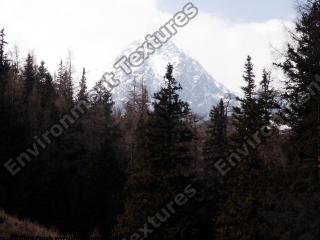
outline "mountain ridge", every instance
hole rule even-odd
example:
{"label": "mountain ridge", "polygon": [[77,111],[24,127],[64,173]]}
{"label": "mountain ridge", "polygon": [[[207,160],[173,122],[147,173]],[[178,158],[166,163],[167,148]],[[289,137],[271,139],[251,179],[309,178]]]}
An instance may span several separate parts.
{"label": "mountain ridge", "polygon": [[[174,76],[181,85],[183,89],[179,93],[182,99],[183,100],[188,102],[193,112],[202,115],[207,115],[212,107],[219,102],[221,98],[231,97],[232,98],[236,95],[213,78],[198,61],[189,56],[182,50],[177,47],[173,42],[169,41],[159,49],[151,56],[139,67],[133,68],[133,72],[130,76],[122,72],[116,72],[115,75],[121,82],[119,86],[113,90],[113,96],[116,106],[121,107],[128,100],[128,91],[130,91],[133,85],[134,78],[143,79],[145,85],[148,91],[150,96],[159,90],[163,83],[162,79],[165,73],[167,64],[170,63],[174,66]],[[127,56],[137,48],[139,42],[134,42],[120,54]]]}

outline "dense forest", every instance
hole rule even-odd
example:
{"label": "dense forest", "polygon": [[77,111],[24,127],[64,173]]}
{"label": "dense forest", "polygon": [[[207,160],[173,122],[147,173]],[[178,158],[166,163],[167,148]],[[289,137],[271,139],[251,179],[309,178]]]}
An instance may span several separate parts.
{"label": "dense forest", "polygon": [[[174,76],[174,68],[170,63],[164,70],[163,87],[150,98],[143,82],[133,81],[126,103],[121,110],[115,108],[111,92],[100,80],[89,92],[85,67],[81,79],[74,79],[71,58],[61,61],[54,75],[47,70],[44,60],[38,64],[31,53],[23,60],[9,53],[4,29],[0,33],[0,149],[1,157],[0,180],[0,208],[20,218],[26,218],[48,227],[55,227],[63,234],[85,239],[93,236],[105,239],[156,239],[229,240],[320,239],[320,180],[319,161],[320,138],[320,0],[313,0],[300,7],[300,14],[281,61],[273,63],[287,75],[283,90],[274,88],[272,72],[265,70],[256,76],[253,60],[249,55],[245,61],[243,79],[242,96],[237,98],[238,104],[232,107],[228,99],[223,99],[211,109],[208,118],[201,118],[191,110],[188,103],[181,100],[178,94],[182,87]],[[81,102],[86,106],[80,109]]]}

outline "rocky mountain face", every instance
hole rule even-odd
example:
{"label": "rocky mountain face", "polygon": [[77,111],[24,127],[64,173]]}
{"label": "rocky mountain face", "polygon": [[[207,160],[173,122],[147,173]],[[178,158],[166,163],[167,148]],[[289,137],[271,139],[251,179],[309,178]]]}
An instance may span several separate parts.
{"label": "rocky mountain face", "polygon": [[[229,96],[234,97],[234,94],[232,93],[225,87],[214,79],[202,66],[199,62],[189,56],[180,49],[172,42],[168,42],[153,55],[141,66],[133,69],[133,73],[131,75],[127,75],[121,71],[116,73],[117,78],[121,79],[121,84],[113,90],[113,96],[116,106],[121,106],[126,102],[128,95],[128,91],[132,90],[134,79],[138,84],[143,79],[151,98],[155,92],[159,90],[161,86],[164,82],[163,77],[165,73],[167,64],[170,63],[174,65],[174,75],[176,79],[181,85],[183,89],[181,90],[180,95],[183,100],[189,102],[192,111],[201,115],[207,115],[214,104],[217,104],[221,98],[225,98]],[[135,50],[139,44],[138,43],[134,43],[121,54],[127,56]]]}

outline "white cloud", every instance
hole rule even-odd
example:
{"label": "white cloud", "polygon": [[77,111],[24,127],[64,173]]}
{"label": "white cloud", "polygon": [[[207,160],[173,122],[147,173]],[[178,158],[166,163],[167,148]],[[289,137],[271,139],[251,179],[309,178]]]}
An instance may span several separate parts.
{"label": "white cloud", "polygon": [[215,78],[226,86],[235,91],[239,91],[240,87],[243,83],[242,78],[245,60],[248,54],[252,56],[255,67],[256,76],[258,81],[261,77],[263,67],[271,68],[276,56],[274,54],[275,50],[283,51],[288,39],[287,27],[291,27],[292,23],[279,20],[271,20],[266,22],[254,23],[235,23],[215,16],[200,12],[199,16],[176,37],[176,41],[182,48],[187,50],[190,55],[199,60],[212,75]]}
{"label": "white cloud", "polygon": [[[138,39],[143,39],[146,34],[152,33],[172,17],[172,14],[160,11],[156,0],[70,0],[66,1],[62,0],[49,1],[37,0],[0,0],[2,11],[0,18],[0,23],[4,25],[11,45],[17,44],[24,55],[29,51],[34,50],[38,60],[45,60],[51,71],[54,71],[60,59],[66,57],[67,51],[71,50],[74,60],[74,64],[79,74],[81,67],[85,66],[89,73],[89,78],[93,81],[102,73],[111,69],[107,69],[113,62],[116,57],[128,44]],[[273,62],[271,45],[281,50],[287,38],[284,25],[290,24],[279,20],[257,23],[235,23],[206,13],[204,9],[200,9],[199,15],[174,37],[174,41],[183,49],[195,58],[219,81],[231,89],[238,91],[242,81],[243,66],[246,55],[251,54],[255,63],[258,77],[263,66],[268,66]]]}

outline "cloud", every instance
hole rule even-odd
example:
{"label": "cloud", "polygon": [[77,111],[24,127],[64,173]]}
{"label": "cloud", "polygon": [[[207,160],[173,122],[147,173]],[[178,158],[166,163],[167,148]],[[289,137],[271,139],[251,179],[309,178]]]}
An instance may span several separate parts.
{"label": "cloud", "polygon": [[[23,57],[29,51],[34,51],[38,60],[45,60],[51,71],[55,71],[60,59],[66,58],[68,49],[72,52],[76,76],[81,72],[81,67],[86,67],[92,84],[110,66],[121,51],[132,42],[138,39],[142,39],[148,34],[154,32],[169,19],[174,15],[170,13],[161,11],[156,0],[119,0],[115,1],[107,0],[57,0],[53,1],[33,0],[26,1],[22,0],[0,0],[2,11],[0,18],[0,23],[4,25],[11,47],[15,44],[19,46]],[[243,66],[246,55],[251,54],[255,64],[258,77],[263,66],[269,66],[273,61],[271,46],[281,50],[287,39],[285,27],[291,23],[275,20],[257,23],[252,22],[244,23],[236,23],[208,13],[203,9],[199,9],[199,15],[185,27],[173,38],[177,45],[199,61],[213,76],[216,80],[233,90],[238,91],[242,81]]]}
{"label": "cloud", "polygon": [[[213,77],[232,90],[239,92],[240,88],[243,83],[242,75],[244,67],[244,63],[247,55],[251,55],[255,66],[255,70],[258,81],[261,76],[263,67],[272,68],[272,64],[276,57],[275,52],[284,50],[288,37],[288,28],[292,28],[292,23],[276,19],[257,23],[253,22],[243,23],[232,22],[203,12],[200,12],[198,17],[178,35],[176,36],[175,40],[179,46],[186,50],[190,55],[199,60]],[[280,73],[274,72],[278,75]]]}

